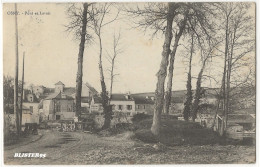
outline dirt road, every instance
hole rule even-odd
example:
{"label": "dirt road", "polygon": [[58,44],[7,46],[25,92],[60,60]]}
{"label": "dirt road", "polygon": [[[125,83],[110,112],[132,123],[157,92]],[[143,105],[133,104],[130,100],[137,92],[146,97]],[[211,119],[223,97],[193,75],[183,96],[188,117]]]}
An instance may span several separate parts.
{"label": "dirt road", "polygon": [[[142,142],[126,139],[124,135],[113,137],[100,137],[91,134],[79,132],[61,132],[48,130],[50,131],[42,131],[43,135],[41,139],[26,145],[16,147],[16,148],[5,147],[4,156],[5,164],[41,165],[46,164],[56,164],[54,165],[63,164],[79,165],[88,164],[152,164],[182,164],[184,163],[189,164],[200,163],[204,164],[211,163],[254,163],[255,159],[255,150],[253,146],[221,146],[217,145],[211,146],[210,145],[204,146],[178,146],[164,149],[163,151],[158,151],[153,148],[152,145],[146,145]],[[37,153],[46,154],[46,158],[22,158],[14,157],[14,153]]]}

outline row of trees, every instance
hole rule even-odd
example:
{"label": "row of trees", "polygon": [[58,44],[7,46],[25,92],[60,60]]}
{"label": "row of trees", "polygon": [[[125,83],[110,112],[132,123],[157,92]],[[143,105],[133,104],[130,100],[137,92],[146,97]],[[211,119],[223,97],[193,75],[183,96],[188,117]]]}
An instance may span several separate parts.
{"label": "row of trees", "polygon": [[[184,57],[177,51],[180,46],[180,41],[186,41],[185,47],[189,56],[187,83],[187,91],[184,112],[184,117],[187,122],[191,118],[195,121],[198,111],[202,88],[202,80],[206,77],[217,80],[214,76],[205,76],[204,74],[208,64],[213,62],[217,59],[223,60],[223,69],[221,85],[221,90],[219,93],[219,105],[221,104],[225,119],[223,127],[223,134],[225,129],[230,108],[230,98],[232,90],[232,86],[241,86],[247,82],[235,80],[236,72],[239,68],[248,67],[246,55],[254,50],[254,33],[252,18],[248,13],[250,7],[250,3],[186,3],[182,2],[176,3],[171,2],[169,3],[145,3],[141,5],[120,7],[126,15],[135,19],[134,24],[145,31],[153,31],[152,38],[158,35],[164,35],[164,40],[161,63],[157,75],[157,81],[155,93],[155,102],[153,122],[151,130],[154,135],[160,135],[161,114],[163,111],[168,115],[171,100],[174,63],[176,56]],[[109,128],[112,117],[112,112],[109,103],[111,96],[108,95],[104,75],[103,63],[104,51],[102,37],[104,28],[113,22],[116,21],[121,12],[114,3],[84,3],[82,4],[72,4],[68,7],[67,12],[70,22],[66,27],[69,32],[73,32],[76,39],[80,40],[78,56],[78,67],[76,79],[76,113],[79,118],[81,117],[81,99],[83,68],[83,59],[86,45],[90,44],[94,41],[98,44],[99,52],[99,66],[102,104],[104,111],[105,122],[103,128]],[[21,120],[18,109],[18,40],[17,17],[16,15],[16,71],[14,85],[14,109],[16,116],[17,130],[19,134],[20,128],[19,123]],[[120,34],[114,35],[113,42],[113,50],[108,59],[111,64],[110,73],[111,80],[110,87],[110,95],[112,94],[114,77],[118,74],[114,73],[115,58],[123,51],[119,48]],[[192,65],[193,57],[199,55],[200,59],[201,65],[197,78],[195,94],[193,96],[192,87]],[[168,80],[166,85],[166,79],[168,75]]]}
{"label": "row of trees", "polygon": [[[77,4],[73,4],[69,7],[67,11],[70,21],[70,23],[66,26],[68,31],[73,31],[76,38],[80,39],[80,44],[78,58],[78,69],[76,81],[76,114],[80,119],[81,111],[81,93],[82,89],[83,63],[83,58],[85,46],[86,41],[89,45],[94,39],[98,43],[99,51],[99,62],[98,64],[100,77],[101,93],[102,105],[104,112],[104,116],[105,120],[104,124],[102,128],[105,129],[110,127],[110,123],[112,118],[112,109],[109,104],[110,97],[108,94],[107,87],[105,81],[103,63],[104,51],[102,38],[103,28],[115,21],[118,17],[120,10],[117,9],[114,3],[84,3],[83,8]],[[110,75],[111,79],[110,86],[110,94],[112,94],[113,84],[114,78],[117,74],[114,73],[114,69],[116,57],[123,51],[119,48],[120,32],[119,35],[114,35],[113,44],[113,51],[112,56],[108,54],[108,58],[111,64]],[[106,18],[111,12],[111,10],[116,11],[116,15],[110,20]]]}
{"label": "row of trees", "polygon": [[[232,82],[232,72],[245,65],[241,62],[247,54],[254,50],[254,37],[252,21],[252,16],[248,15],[250,7],[250,3],[183,3],[147,3],[134,7],[124,6],[124,13],[134,18],[136,27],[144,28],[144,31],[153,30],[152,38],[159,34],[164,34],[164,40],[161,64],[157,76],[157,81],[155,93],[155,104],[153,122],[151,129],[152,133],[156,135],[160,135],[160,128],[161,114],[163,111],[168,115],[172,93],[172,85],[174,66],[174,61],[176,56],[177,50],[180,46],[179,42],[186,39],[187,43],[185,46],[189,54],[189,59],[187,83],[187,91],[184,112],[184,117],[187,122],[191,118],[194,122],[197,116],[202,90],[202,80],[206,77],[216,80],[213,76],[205,76],[204,73],[208,63],[214,63],[214,58],[223,59],[224,64],[223,69],[221,85],[221,91],[219,92],[219,103],[223,101],[222,106],[222,110],[225,116],[225,125],[227,121],[227,114],[230,109],[230,95]],[[103,28],[117,19],[120,12],[113,3],[83,3],[83,9],[74,4],[69,7],[67,12],[71,21],[67,27],[69,31],[74,31],[76,37],[80,39],[80,43],[78,59],[78,67],[76,92],[76,105],[77,115],[80,116],[81,104],[82,69],[84,50],[86,40],[89,44],[95,38],[99,46],[99,64],[102,105],[104,109],[105,121],[103,128],[108,128],[112,119],[111,112],[109,108],[109,98],[104,77],[104,72],[102,62],[103,55],[102,32]],[[195,94],[193,96],[192,87],[192,60],[195,55],[199,55],[200,59],[201,65],[197,78]],[[112,93],[112,89],[114,74],[114,60],[118,54],[117,48],[119,38],[114,37],[114,56],[109,59],[112,65],[111,72],[110,94]],[[112,8],[117,11],[115,17],[110,20],[106,21],[106,17],[110,12]],[[166,89],[165,90],[166,78],[168,74],[168,80]],[[225,126],[223,124],[223,132]]]}
{"label": "row of trees", "polygon": [[[142,27],[145,30],[149,29],[154,31],[153,36],[159,33],[164,34],[164,40],[161,64],[157,76],[157,81],[155,93],[156,98],[155,102],[153,122],[151,130],[154,135],[160,135],[161,113],[164,111],[168,115],[172,92],[172,82],[175,56],[180,40],[188,39],[186,47],[189,53],[189,60],[186,98],[184,112],[184,117],[187,122],[191,117],[194,122],[198,112],[200,100],[202,92],[202,80],[206,77],[217,80],[216,75],[208,76],[204,75],[207,64],[211,63],[215,63],[217,59],[222,59],[224,65],[222,74],[221,91],[219,92],[219,102],[222,102],[222,110],[224,117],[223,134],[227,123],[228,114],[230,111],[230,99],[231,87],[241,86],[246,82],[234,80],[241,85],[233,84],[231,74],[239,68],[248,67],[245,57],[254,50],[254,25],[252,16],[249,15],[250,3],[238,3],[230,2],[228,3],[148,3],[143,6],[138,6],[135,8],[130,8],[126,11],[132,16],[140,20],[134,22],[138,27]],[[194,98],[191,85],[192,79],[192,59],[195,54],[200,55],[201,67],[197,77],[196,88]],[[164,87],[167,74],[168,69],[168,81],[166,89]]]}

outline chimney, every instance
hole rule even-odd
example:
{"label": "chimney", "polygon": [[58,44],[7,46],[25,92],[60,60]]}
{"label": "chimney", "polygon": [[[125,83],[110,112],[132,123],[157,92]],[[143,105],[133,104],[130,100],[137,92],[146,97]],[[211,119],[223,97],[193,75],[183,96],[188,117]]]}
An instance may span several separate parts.
{"label": "chimney", "polygon": [[130,91],[126,93],[125,97],[128,101],[130,99]]}

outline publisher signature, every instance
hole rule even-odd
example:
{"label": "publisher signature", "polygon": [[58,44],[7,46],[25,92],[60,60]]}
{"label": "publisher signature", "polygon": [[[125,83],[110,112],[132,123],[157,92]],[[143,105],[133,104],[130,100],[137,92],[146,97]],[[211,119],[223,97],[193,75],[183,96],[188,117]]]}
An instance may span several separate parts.
{"label": "publisher signature", "polygon": [[26,11],[21,11],[23,12],[17,11],[7,11],[7,13],[5,14],[10,15],[26,15],[24,16],[28,15],[26,16],[39,15],[50,15],[52,14],[48,11],[38,11],[28,10]]}

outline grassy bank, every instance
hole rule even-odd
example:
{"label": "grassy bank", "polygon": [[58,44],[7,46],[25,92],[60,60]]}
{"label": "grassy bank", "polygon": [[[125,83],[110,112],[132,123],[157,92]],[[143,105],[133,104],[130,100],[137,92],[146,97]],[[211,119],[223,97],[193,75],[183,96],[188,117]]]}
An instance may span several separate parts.
{"label": "grassy bank", "polygon": [[160,142],[166,145],[172,146],[177,145],[202,145],[215,144],[221,142],[222,139],[213,131],[210,129],[203,128],[202,126],[197,123],[191,122],[187,122],[174,119],[165,117],[166,118],[162,118],[161,129],[161,134],[159,137],[155,137],[151,132],[150,130],[152,123],[152,118],[148,118],[143,120],[141,120],[134,122],[134,124],[136,128],[135,133],[135,137],[140,140],[147,143],[153,143]]}

